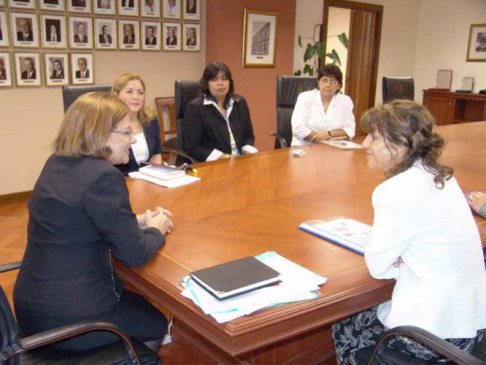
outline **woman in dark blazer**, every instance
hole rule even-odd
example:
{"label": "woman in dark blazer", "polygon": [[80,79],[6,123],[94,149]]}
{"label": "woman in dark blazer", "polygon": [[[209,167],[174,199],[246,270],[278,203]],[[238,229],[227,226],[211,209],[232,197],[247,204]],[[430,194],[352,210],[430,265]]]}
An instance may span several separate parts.
{"label": "woman in dark blazer", "polygon": [[[159,347],[167,327],[166,318],[144,298],[126,289],[114,271],[112,256],[129,267],[140,267],[150,260],[165,243],[164,235],[172,228],[171,213],[161,208],[136,216],[132,210],[124,177],[113,165],[128,162],[130,145],[134,142],[133,132],[130,128],[127,106],[114,95],[105,93],[87,93],[78,98],[68,110],[54,142],[54,153],[47,161],[35,186],[29,204],[28,243],[14,291],[14,305],[19,325],[26,336],[84,320],[100,320],[109,321],[117,325],[131,337],[141,340],[155,350]],[[118,337],[106,332],[97,332],[80,336],[55,346],[64,350],[86,350],[118,341]]]}
{"label": "woman in dark blazer", "polygon": [[136,141],[132,146],[130,150],[130,157],[128,163],[116,166],[120,171],[126,175],[130,172],[137,171],[142,163],[147,162],[162,163],[160,135],[159,134],[159,123],[153,110],[145,107],[145,94],[146,90],[145,83],[139,75],[131,73],[127,73],[119,76],[111,90],[129,107],[130,128],[134,131]]}
{"label": "woman in dark blazer", "polygon": [[244,97],[234,94],[234,84],[230,70],[227,65],[222,62],[213,62],[206,67],[200,82],[203,96],[196,98],[188,104],[183,125],[184,150],[192,157],[201,161],[210,161],[242,154],[259,152],[254,146],[255,139],[248,106]]}

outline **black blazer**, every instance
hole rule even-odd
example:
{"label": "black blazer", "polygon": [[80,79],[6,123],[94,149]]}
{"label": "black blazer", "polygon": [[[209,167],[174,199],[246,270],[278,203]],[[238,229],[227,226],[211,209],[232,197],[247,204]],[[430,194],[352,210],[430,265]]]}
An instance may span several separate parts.
{"label": "black blazer", "polygon": [[[75,73],[75,77],[77,78],[81,78],[81,71],[76,71]],[[90,77],[89,74],[90,76],[89,70],[86,70],[85,74],[85,78],[89,78]]]}
{"label": "black blazer", "polygon": [[[28,243],[14,290],[14,302],[17,313],[26,312],[63,319],[95,317],[113,310],[123,289],[123,283],[118,279],[111,263],[111,255],[129,267],[140,267],[150,260],[165,242],[165,237],[156,228],[140,229],[130,204],[129,195],[124,176],[106,160],[92,157],[69,158],[52,155],[48,160],[34,188],[29,204]],[[21,328],[28,333],[31,323],[20,323]]]}
{"label": "black blazer", "polygon": [[[213,105],[203,105],[204,99],[202,96],[195,99],[188,104],[185,115],[183,125],[183,132],[184,150],[191,156],[201,161],[205,161],[212,151],[215,149],[227,154],[231,154],[231,146],[230,137],[226,121],[217,108]],[[235,94],[233,108],[229,118],[231,128],[236,144],[238,151],[242,154],[242,147],[246,145],[254,145],[255,139],[252,126],[249,109],[245,98]]]}
{"label": "black blazer", "polygon": [[[149,153],[149,160],[154,155],[160,154],[161,152],[160,129],[158,120],[156,118],[147,125],[143,125],[143,130],[148,147]],[[140,167],[136,160],[132,149],[130,149],[130,155],[128,164],[123,164],[115,165],[125,176],[130,172],[138,171]]]}
{"label": "black blazer", "polygon": [[112,38],[110,34],[107,34],[106,37],[108,41],[107,43],[105,40],[105,38],[103,34],[99,34],[99,43],[102,44],[112,44]]}
{"label": "black blazer", "polygon": [[33,41],[33,33],[31,30],[28,34],[27,32],[27,39],[24,39],[24,33],[22,32],[17,32],[17,37],[18,41]]}

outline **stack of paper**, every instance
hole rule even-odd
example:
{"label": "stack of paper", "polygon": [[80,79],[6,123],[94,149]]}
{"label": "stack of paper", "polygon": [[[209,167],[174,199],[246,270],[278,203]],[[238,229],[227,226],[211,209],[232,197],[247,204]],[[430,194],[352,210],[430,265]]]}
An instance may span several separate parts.
{"label": "stack of paper", "polygon": [[223,323],[254,312],[260,309],[286,303],[317,298],[317,291],[320,285],[325,283],[327,279],[312,272],[273,252],[267,252],[255,257],[259,260],[280,273],[281,284],[260,289],[223,300],[218,300],[211,295],[188,277],[184,278],[183,286],[185,287],[182,293],[183,296],[190,299],[203,310],[204,313],[212,316],[218,323]]}
{"label": "stack of paper", "polygon": [[128,174],[131,178],[144,180],[164,187],[171,188],[177,187],[189,184],[202,179],[199,177],[187,175],[177,178],[168,180],[164,180],[160,179],[138,172],[132,172]]}

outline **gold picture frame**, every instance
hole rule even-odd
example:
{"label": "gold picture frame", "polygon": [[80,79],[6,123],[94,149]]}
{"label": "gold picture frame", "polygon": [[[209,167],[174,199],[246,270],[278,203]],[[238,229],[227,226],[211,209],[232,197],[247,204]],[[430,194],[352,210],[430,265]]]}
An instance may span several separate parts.
{"label": "gold picture frame", "polygon": [[69,53],[44,53],[44,74],[45,86],[49,87],[64,86],[69,85],[69,76],[70,72],[69,61]]}
{"label": "gold picture frame", "polygon": [[245,68],[270,68],[275,67],[276,49],[276,38],[278,13],[250,10],[245,8],[244,13],[243,44],[243,53],[242,66]]}
{"label": "gold picture frame", "polygon": [[486,62],[486,24],[471,24],[470,27],[469,40],[467,54],[467,62]]}

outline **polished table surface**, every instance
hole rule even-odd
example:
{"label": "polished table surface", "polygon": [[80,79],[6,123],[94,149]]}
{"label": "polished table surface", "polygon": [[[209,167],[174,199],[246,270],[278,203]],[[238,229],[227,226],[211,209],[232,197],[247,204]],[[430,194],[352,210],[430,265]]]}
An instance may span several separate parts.
{"label": "polished table surface", "polygon": [[[142,181],[129,179],[128,184],[133,208],[137,213],[159,205],[172,211],[175,230],[167,236],[167,245],[144,267],[131,269],[118,265],[119,275],[144,295],[172,312],[188,343],[192,344],[215,362],[270,363],[313,361],[334,362],[329,334],[330,325],[340,319],[389,299],[394,280],[374,280],[369,276],[363,257],[298,229],[299,224],[306,220],[338,216],[353,218],[368,224],[373,224],[373,212],[371,198],[374,188],[384,180],[383,171],[368,170],[364,150],[345,151],[325,145],[314,145],[301,148],[307,152],[303,157],[293,157],[291,148],[196,165],[201,181],[179,188],[167,189]],[[181,279],[192,271],[247,256],[253,256],[266,251],[273,251],[327,278],[328,282],[322,286],[317,299],[270,308],[224,324],[219,324],[187,299],[181,296]],[[441,160],[452,167],[463,191],[486,190],[484,142],[486,138],[486,121],[439,127],[438,132],[445,137],[448,144]],[[486,222],[475,214],[484,246],[486,242]]]}

